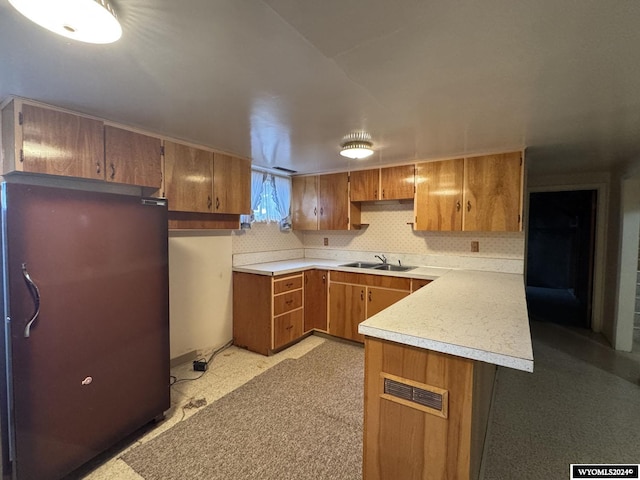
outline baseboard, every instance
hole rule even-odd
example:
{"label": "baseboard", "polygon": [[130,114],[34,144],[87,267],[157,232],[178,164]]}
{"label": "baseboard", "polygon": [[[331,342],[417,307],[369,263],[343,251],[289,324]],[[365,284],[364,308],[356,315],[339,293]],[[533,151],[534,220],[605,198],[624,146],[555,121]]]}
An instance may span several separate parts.
{"label": "baseboard", "polygon": [[184,354],[170,360],[170,368],[173,368],[184,363],[190,362],[194,360],[199,357],[198,351],[194,351],[188,352]]}

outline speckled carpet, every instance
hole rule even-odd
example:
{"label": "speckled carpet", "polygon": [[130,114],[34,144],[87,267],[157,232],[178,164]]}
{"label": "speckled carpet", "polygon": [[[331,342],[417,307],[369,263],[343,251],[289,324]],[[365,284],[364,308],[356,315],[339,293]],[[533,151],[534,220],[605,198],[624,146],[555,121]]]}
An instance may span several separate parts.
{"label": "speckled carpet", "polygon": [[154,439],[131,450],[121,458],[146,480],[214,480],[218,479],[303,480],[335,479],[356,480],[362,479],[363,381],[364,351],[361,347],[333,341],[327,341],[299,359],[283,361]]}
{"label": "speckled carpet", "polygon": [[490,426],[485,445],[484,480],[508,480],[512,479],[543,480],[569,478],[570,463],[640,463],[640,362],[556,325],[532,322],[534,342],[534,374],[499,367]]}

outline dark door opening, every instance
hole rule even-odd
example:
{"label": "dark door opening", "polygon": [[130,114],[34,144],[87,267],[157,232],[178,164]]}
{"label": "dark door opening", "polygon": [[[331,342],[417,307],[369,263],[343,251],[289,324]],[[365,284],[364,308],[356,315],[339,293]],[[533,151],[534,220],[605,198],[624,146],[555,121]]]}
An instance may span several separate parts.
{"label": "dark door opening", "polygon": [[590,328],[591,322],[597,195],[597,190],[558,191],[530,193],[527,261],[526,294],[530,318],[535,320],[550,321],[567,325]]}

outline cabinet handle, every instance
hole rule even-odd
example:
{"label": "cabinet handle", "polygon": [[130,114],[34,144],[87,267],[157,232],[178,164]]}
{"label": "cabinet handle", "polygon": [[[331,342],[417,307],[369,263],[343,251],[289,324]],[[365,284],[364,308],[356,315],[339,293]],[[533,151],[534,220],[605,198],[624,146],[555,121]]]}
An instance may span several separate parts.
{"label": "cabinet handle", "polygon": [[320,215],[323,216],[323,207],[321,207],[320,210]]}
{"label": "cabinet handle", "polygon": [[292,298],[291,300],[286,301],[284,302],[288,305],[291,305],[293,302]]}
{"label": "cabinet handle", "polygon": [[110,178],[113,180],[115,177],[115,165],[112,163],[110,164],[111,172]]}
{"label": "cabinet handle", "polygon": [[290,325],[286,327],[286,330],[289,330],[293,328],[293,325]]}
{"label": "cabinet handle", "polygon": [[314,216],[317,216],[317,207],[314,207]]}
{"label": "cabinet handle", "polygon": [[377,199],[378,195],[378,193],[377,189],[375,190],[374,191],[374,196],[373,194],[374,199]]}
{"label": "cabinet handle", "polygon": [[361,290],[361,300],[364,300],[364,292],[365,291]]}
{"label": "cabinet handle", "polygon": [[461,204],[460,201],[457,201],[456,204],[456,211],[458,211],[459,212],[461,208]]}
{"label": "cabinet handle", "polygon": [[96,164],[96,172],[97,174],[101,174],[101,165],[98,161]]}
{"label": "cabinet handle", "polygon": [[326,281],[326,275],[323,275],[322,278],[323,283],[327,282]]}
{"label": "cabinet handle", "polygon": [[467,203],[467,211],[470,212],[471,208],[471,203],[469,200]]}
{"label": "cabinet handle", "polygon": [[284,285],[288,288],[289,288],[294,284],[291,282],[287,283]]}
{"label": "cabinet handle", "polygon": [[370,290],[368,293],[368,299],[370,303],[372,300],[372,293]]}
{"label": "cabinet handle", "polygon": [[210,195],[207,198],[207,207],[210,211],[211,210],[212,204],[212,199]]}
{"label": "cabinet handle", "polygon": [[382,193],[382,197],[384,200],[385,196],[385,191],[383,188]]}
{"label": "cabinet handle", "polygon": [[216,210],[218,210],[220,206],[220,204],[219,197],[216,197]]}

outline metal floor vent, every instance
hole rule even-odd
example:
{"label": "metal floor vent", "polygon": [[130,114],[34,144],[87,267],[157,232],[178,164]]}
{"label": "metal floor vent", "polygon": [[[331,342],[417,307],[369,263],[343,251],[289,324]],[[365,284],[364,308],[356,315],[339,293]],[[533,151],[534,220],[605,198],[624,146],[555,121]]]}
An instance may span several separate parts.
{"label": "metal floor vent", "polygon": [[384,393],[392,396],[416,403],[433,409],[442,412],[443,408],[443,395],[432,391],[422,389],[386,378],[384,380]]}

